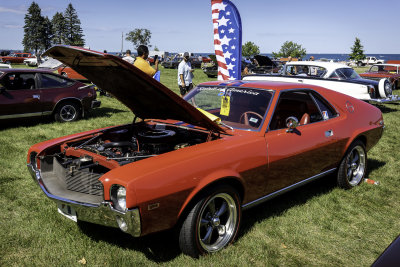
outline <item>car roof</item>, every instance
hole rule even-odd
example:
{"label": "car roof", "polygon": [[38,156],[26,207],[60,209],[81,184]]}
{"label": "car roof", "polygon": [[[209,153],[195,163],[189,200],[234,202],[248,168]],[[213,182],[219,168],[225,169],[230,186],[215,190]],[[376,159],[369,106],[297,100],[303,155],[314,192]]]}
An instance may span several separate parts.
{"label": "car roof", "polygon": [[373,66],[377,65],[378,66],[387,66],[400,67],[400,64],[390,64],[384,63],[386,64],[373,64]]}
{"label": "car roof", "polygon": [[236,80],[234,81],[214,81],[202,83],[201,82],[200,86],[221,86],[230,87],[249,88],[253,88],[267,90],[273,90],[278,92],[282,90],[291,89],[313,89],[318,91],[321,90],[329,90],[318,86],[306,84],[283,82],[272,81],[258,80],[260,81],[252,80]]}
{"label": "car roof", "polygon": [[319,66],[328,69],[348,68],[352,68],[348,66],[343,64],[332,62],[313,61],[290,61],[292,62],[287,62],[286,65],[298,65],[315,66]]}
{"label": "car roof", "polygon": [[2,69],[2,72],[6,73],[10,73],[10,72],[14,73],[18,72],[18,73],[22,72],[27,73],[25,72],[36,73],[52,73],[54,72],[44,69],[31,69],[27,68],[23,69],[18,69],[13,68],[9,69]]}

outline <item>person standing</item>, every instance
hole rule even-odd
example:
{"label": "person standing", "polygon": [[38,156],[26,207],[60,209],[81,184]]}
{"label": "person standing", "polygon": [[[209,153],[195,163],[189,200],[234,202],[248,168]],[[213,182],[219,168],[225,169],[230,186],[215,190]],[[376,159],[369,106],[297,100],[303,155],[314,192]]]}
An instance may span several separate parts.
{"label": "person standing", "polygon": [[186,93],[190,91],[193,87],[192,79],[194,75],[193,74],[194,69],[191,68],[191,64],[189,60],[189,53],[185,51],[183,59],[178,66],[178,84],[180,91],[181,96],[185,95]]}
{"label": "person standing", "polygon": [[128,50],[126,50],[126,54],[125,57],[121,58],[124,60],[130,63],[131,64],[135,63],[134,62],[134,60],[132,56],[131,57],[131,52],[128,48]]}
{"label": "person standing", "polygon": [[155,69],[151,67],[147,60],[149,53],[148,47],[144,45],[140,45],[137,49],[138,56],[136,58],[134,65],[135,66],[147,74],[152,77],[155,75],[158,70],[158,66],[159,62],[158,58],[156,58],[155,63]]}

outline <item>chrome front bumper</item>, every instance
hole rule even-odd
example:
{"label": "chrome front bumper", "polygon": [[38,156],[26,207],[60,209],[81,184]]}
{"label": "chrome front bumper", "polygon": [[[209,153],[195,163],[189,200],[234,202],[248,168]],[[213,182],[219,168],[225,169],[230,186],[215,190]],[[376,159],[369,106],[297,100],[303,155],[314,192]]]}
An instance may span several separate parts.
{"label": "chrome front bumper", "polygon": [[121,218],[126,224],[127,228],[123,231],[130,234],[135,237],[141,236],[141,223],[139,209],[130,209],[124,212],[114,209],[110,202],[104,201],[98,205],[90,203],[83,203],[59,197],[48,192],[41,177],[40,171],[35,169],[32,164],[27,164],[28,169],[32,177],[38,184],[47,197],[59,204],[63,204],[73,209],[76,213],[77,219],[83,221],[111,227],[121,228],[118,224],[117,219],[121,222]]}
{"label": "chrome front bumper", "polygon": [[377,103],[382,103],[399,102],[400,100],[400,96],[396,95],[392,95],[386,98],[378,99],[371,99],[367,100],[368,102]]}

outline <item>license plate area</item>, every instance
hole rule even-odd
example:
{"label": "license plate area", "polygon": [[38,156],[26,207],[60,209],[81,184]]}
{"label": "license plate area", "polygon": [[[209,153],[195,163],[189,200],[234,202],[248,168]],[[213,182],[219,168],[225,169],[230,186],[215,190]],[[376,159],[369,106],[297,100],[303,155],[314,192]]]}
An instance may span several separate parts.
{"label": "license plate area", "polygon": [[77,222],[77,215],[75,209],[71,206],[67,204],[59,202],[57,203],[58,207],[58,212],[69,219],[73,220],[73,221]]}

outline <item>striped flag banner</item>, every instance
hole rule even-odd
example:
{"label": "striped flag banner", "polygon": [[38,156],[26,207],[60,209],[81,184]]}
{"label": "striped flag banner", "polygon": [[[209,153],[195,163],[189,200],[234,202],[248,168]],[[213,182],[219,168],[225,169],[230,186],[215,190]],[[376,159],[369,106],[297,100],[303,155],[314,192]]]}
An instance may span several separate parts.
{"label": "striped flag banner", "polygon": [[214,43],[215,53],[218,64],[218,80],[241,80],[241,67],[242,45],[242,28],[240,15],[235,5],[230,0],[211,0],[212,16],[214,35]]}

